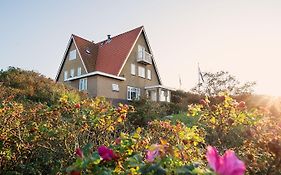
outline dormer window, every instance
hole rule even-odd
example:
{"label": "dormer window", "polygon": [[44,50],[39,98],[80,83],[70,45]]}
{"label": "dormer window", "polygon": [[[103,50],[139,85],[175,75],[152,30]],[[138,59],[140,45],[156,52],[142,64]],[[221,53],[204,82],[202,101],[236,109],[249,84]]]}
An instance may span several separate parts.
{"label": "dormer window", "polygon": [[76,59],[76,50],[73,50],[69,52],[69,60],[73,60]]}

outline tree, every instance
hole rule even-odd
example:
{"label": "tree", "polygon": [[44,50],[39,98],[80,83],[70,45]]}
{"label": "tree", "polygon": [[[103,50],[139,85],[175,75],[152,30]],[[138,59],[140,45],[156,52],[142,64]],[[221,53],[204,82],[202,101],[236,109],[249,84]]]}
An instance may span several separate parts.
{"label": "tree", "polygon": [[256,83],[254,82],[247,82],[243,84],[240,83],[236,78],[236,77],[230,74],[226,71],[220,71],[215,73],[207,72],[203,72],[202,75],[202,82],[198,83],[192,90],[194,92],[202,95],[215,96],[219,94],[220,92],[225,91],[229,93],[231,95],[235,95],[250,94],[253,92],[253,88]]}

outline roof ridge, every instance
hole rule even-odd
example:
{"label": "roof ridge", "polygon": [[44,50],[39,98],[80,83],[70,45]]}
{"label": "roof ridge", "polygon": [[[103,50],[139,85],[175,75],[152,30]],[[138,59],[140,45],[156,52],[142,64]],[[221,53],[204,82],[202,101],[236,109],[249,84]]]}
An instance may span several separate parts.
{"label": "roof ridge", "polygon": [[80,36],[73,34],[71,35],[78,38],[79,38],[91,43],[95,44],[97,44],[93,42],[88,40],[88,39],[83,38]]}
{"label": "roof ridge", "polygon": [[[138,29],[140,28],[144,28],[143,24],[142,26],[135,28],[120,34],[116,35],[110,38],[115,38],[128,33]],[[95,44],[99,44],[106,41],[107,39],[100,41]]]}

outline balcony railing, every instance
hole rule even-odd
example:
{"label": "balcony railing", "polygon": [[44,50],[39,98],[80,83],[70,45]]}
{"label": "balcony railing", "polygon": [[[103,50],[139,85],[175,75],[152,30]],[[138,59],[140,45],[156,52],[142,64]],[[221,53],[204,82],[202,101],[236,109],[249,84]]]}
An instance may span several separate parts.
{"label": "balcony railing", "polygon": [[152,64],[152,55],[145,51],[141,51],[137,53],[137,62],[138,62],[145,64]]}

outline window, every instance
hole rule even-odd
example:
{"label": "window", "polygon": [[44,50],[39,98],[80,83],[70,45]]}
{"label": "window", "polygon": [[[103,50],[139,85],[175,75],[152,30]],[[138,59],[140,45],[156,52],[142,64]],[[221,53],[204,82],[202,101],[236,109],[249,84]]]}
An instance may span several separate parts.
{"label": "window", "polygon": [[145,48],[143,46],[139,45],[138,46],[138,58],[144,58],[145,54]]}
{"label": "window", "polygon": [[71,69],[70,72],[70,77],[74,77],[74,73],[75,73],[74,69]]}
{"label": "window", "polygon": [[71,52],[70,50],[69,56],[69,60],[73,60],[76,59],[76,50],[72,50]]}
{"label": "window", "polygon": [[147,72],[147,79],[151,80],[151,70],[148,69]]}
{"label": "window", "polygon": [[145,68],[140,66],[138,68],[138,76],[143,77],[141,78],[145,78]]}
{"label": "window", "polygon": [[64,80],[67,80],[68,78],[68,72],[66,70],[64,73]]}
{"label": "window", "polygon": [[119,92],[119,88],[118,84],[112,84],[112,91],[116,91]]}
{"label": "window", "polygon": [[132,87],[128,86],[127,89],[127,99],[130,100],[135,100],[133,99],[139,100],[140,98],[140,88]]}
{"label": "window", "polygon": [[79,82],[79,91],[87,90],[87,78],[82,78],[84,79],[80,79]]}
{"label": "window", "polygon": [[78,67],[77,72],[77,76],[80,76],[81,74],[81,67]]}
{"label": "window", "polygon": [[131,73],[132,75],[136,75],[136,68],[135,64],[131,64]]}

